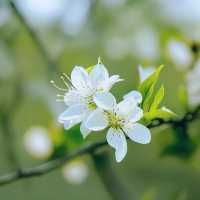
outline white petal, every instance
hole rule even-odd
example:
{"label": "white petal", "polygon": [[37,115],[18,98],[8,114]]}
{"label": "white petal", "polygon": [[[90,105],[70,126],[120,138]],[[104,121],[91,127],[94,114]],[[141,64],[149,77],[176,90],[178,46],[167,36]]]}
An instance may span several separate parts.
{"label": "white petal", "polygon": [[114,108],[116,104],[116,100],[114,96],[111,93],[107,92],[100,92],[96,93],[94,97],[94,101],[98,107],[99,107],[105,110],[110,110]]}
{"label": "white petal", "polygon": [[76,104],[78,105],[74,105],[70,107],[64,112],[60,115],[58,121],[60,122],[65,121],[78,119],[82,117],[87,110],[86,106],[83,104]]}
{"label": "white petal", "polygon": [[79,67],[78,66],[74,67],[74,68],[71,74],[71,80],[74,87],[79,90],[86,89],[88,89],[89,79],[89,77],[87,72],[83,67]]}
{"label": "white petal", "polygon": [[88,129],[93,131],[97,131],[105,129],[108,125],[108,122],[106,117],[103,112],[104,111],[99,110],[101,109],[97,109],[91,113],[87,119],[85,123],[85,125]]}
{"label": "white petal", "polygon": [[141,103],[142,101],[142,94],[139,92],[134,90],[130,92],[123,97],[124,99],[131,98],[136,99],[134,100],[138,103]]}
{"label": "white petal", "polygon": [[104,81],[108,79],[109,77],[108,71],[107,70],[104,65],[100,64],[97,64],[92,70],[89,74],[90,79],[93,86],[98,87],[99,84]]}
{"label": "white petal", "polygon": [[85,138],[92,132],[85,126],[85,122],[82,122],[80,127],[80,131],[83,137],[84,138]]}
{"label": "white petal", "polygon": [[81,119],[74,119],[76,120],[71,120],[63,121],[64,125],[64,127],[67,131],[68,130],[77,124],[79,124],[81,121]]}
{"label": "white petal", "polygon": [[118,114],[124,117],[129,117],[132,113],[137,105],[137,102],[132,98],[127,98],[129,99],[125,99],[118,104],[117,103],[116,110],[117,114]]}
{"label": "white petal", "polygon": [[150,143],[151,139],[151,135],[149,129],[143,125],[138,123],[135,123],[131,128],[126,130],[125,128],[125,131],[126,133],[130,139],[138,143],[145,144]]}
{"label": "white petal", "polygon": [[116,160],[117,162],[121,162],[125,156],[127,152],[127,144],[125,136],[121,130],[120,129],[118,130],[110,128],[108,131],[106,138],[109,145],[113,147],[115,150],[115,154]]}
{"label": "white petal", "polygon": [[136,106],[132,112],[129,118],[130,121],[132,122],[136,122],[140,120],[143,116],[143,111],[140,107]]}
{"label": "white petal", "polygon": [[79,94],[78,90],[77,90],[71,89],[73,90],[69,90],[66,94],[65,92],[64,98],[64,102],[67,106],[71,106],[75,104],[80,104],[82,101],[82,97],[80,93]]}
{"label": "white petal", "polygon": [[107,92],[112,88],[114,84],[118,82],[122,81],[124,80],[120,78],[119,75],[114,75],[112,76],[108,79],[104,81],[99,84],[98,89],[103,91]]}

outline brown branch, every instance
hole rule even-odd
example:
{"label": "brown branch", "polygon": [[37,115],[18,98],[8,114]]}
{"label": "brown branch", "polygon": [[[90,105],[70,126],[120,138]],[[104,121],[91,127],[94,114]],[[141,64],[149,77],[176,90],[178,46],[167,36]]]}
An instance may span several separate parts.
{"label": "brown branch", "polygon": [[21,23],[28,33],[32,39],[32,40],[38,49],[45,62],[46,63],[49,70],[52,74],[53,75],[58,72],[59,72],[57,64],[51,57],[47,51],[43,43],[38,35],[34,30],[29,24],[25,17],[23,16],[13,0],[8,0],[10,7],[15,15]]}
{"label": "brown branch", "polygon": [[[67,162],[77,157],[88,154],[93,153],[98,149],[107,145],[107,144],[106,140],[102,140],[102,141],[84,146],[77,150],[72,152],[67,155],[63,157],[52,160],[38,166],[37,166],[30,168],[23,168],[19,170],[10,173],[6,175],[1,176],[0,179],[0,186],[3,185],[27,178],[40,176],[48,173],[55,169],[59,168]],[[181,119],[175,120],[170,120],[166,121],[158,119],[153,121],[152,123],[148,125],[148,128],[152,128],[159,127],[163,125],[167,125],[174,126],[179,125],[183,123],[188,123],[194,120],[199,116],[200,112],[200,106],[198,106],[194,111],[186,113]]]}

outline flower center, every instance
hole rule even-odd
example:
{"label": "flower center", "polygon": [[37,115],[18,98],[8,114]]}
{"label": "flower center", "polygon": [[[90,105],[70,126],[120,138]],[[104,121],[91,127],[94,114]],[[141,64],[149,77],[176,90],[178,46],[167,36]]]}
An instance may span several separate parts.
{"label": "flower center", "polygon": [[118,116],[117,117],[116,113],[105,111],[106,115],[108,120],[109,126],[115,129],[119,129],[122,128],[124,120]]}
{"label": "flower center", "polygon": [[95,110],[97,107],[94,101],[93,100],[93,96],[88,96],[86,99],[87,104],[88,108],[88,109],[93,110]]}

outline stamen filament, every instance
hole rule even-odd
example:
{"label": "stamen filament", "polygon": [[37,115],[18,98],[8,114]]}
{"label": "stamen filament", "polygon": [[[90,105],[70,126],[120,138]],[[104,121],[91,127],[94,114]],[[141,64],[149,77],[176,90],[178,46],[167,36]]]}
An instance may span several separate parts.
{"label": "stamen filament", "polygon": [[52,80],[49,82],[57,89],[61,91],[65,91],[66,93],[67,89],[62,88],[56,85],[56,83]]}

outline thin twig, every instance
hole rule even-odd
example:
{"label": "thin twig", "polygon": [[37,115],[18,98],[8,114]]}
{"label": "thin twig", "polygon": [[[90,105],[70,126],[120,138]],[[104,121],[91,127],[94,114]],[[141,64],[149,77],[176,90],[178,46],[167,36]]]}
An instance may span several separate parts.
{"label": "thin twig", "polygon": [[47,51],[43,43],[38,35],[34,30],[29,24],[24,16],[23,16],[13,0],[8,0],[8,2],[13,12],[24,27],[29,34],[32,39],[34,43],[38,49],[47,65],[48,68],[51,73],[54,74],[58,72],[59,72],[57,64],[51,57]]}
{"label": "thin twig", "polygon": [[[102,147],[107,145],[107,144],[106,140],[102,140],[102,141],[84,146],[77,150],[72,152],[67,155],[63,157],[52,160],[38,166],[37,166],[30,168],[23,168],[19,170],[10,173],[2,176],[0,178],[0,186],[3,185],[27,178],[40,176],[48,173],[60,167],[66,163],[66,162],[71,160],[77,157],[91,153],[95,152],[98,149]],[[159,127],[163,125],[169,125],[173,126],[177,124],[179,125],[184,122],[184,123],[188,123],[196,119],[200,113],[200,106],[199,106],[192,112],[186,113],[185,116],[178,120],[170,120],[166,121],[158,119],[159,120],[154,120],[150,125],[149,123],[148,128],[152,128]]]}

